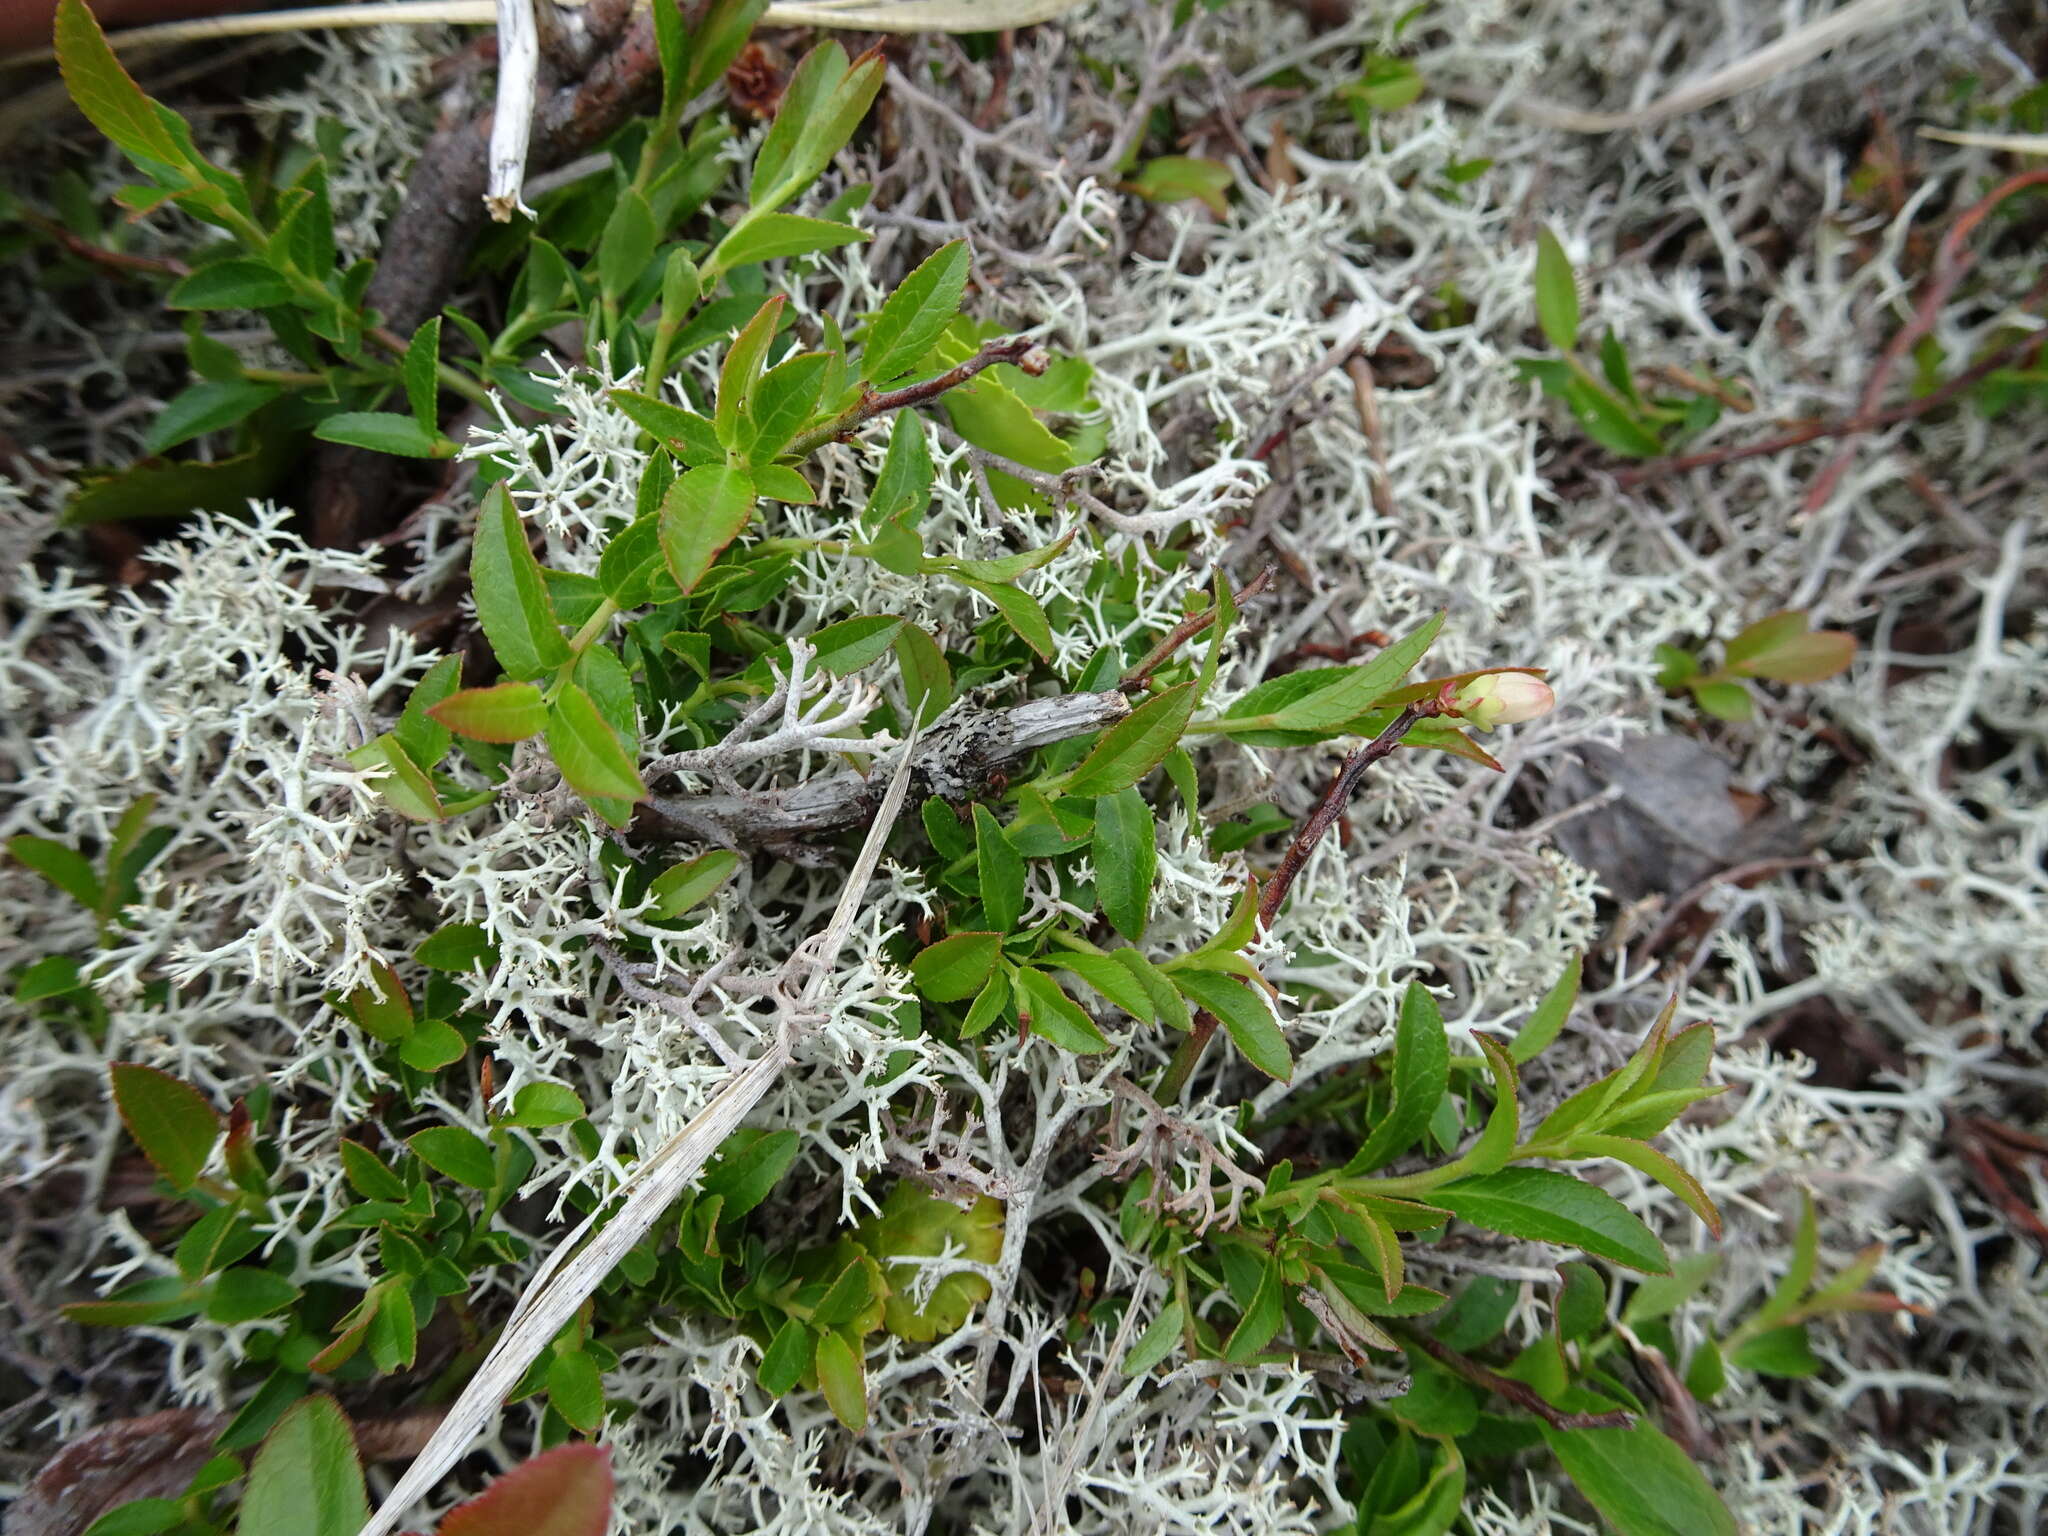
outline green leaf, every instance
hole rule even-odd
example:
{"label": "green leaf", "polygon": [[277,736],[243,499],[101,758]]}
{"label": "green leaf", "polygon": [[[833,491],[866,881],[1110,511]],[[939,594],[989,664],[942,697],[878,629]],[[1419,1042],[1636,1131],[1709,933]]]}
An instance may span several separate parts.
{"label": "green leaf", "polygon": [[732,850],[715,849],[669,868],[651,882],[648,893],[652,905],[648,915],[658,921],[673,920],[704,901],[722,887],[739,866],[740,856]]}
{"label": "green leaf", "polygon": [[1164,156],[1146,162],[1128,184],[1128,190],[1150,202],[1164,204],[1192,200],[1200,202],[1220,220],[1228,217],[1227,193],[1234,184],[1234,174],[1229,166],[1217,160],[1183,156]]}
{"label": "green leaf", "polygon": [[797,470],[786,464],[757,464],[752,468],[757,494],[762,499],[789,505],[816,505],[817,491]]}
{"label": "green leaf", "polygon": [[1545,1169],[1513,1167],[1491,1174],[1460,1180],[1430,1191],[1429,1202],[1474,1225],[1510,1236],[1574,1246],[1594,1256],[1650,1273],[1668,1273],[1671,1261],[1652,1231],[1608,1193],[1569,1175]]}
{"label": "green leaf", "polygon": [[992,974],[971,1005],[961,1025],[960,1036],[963,1040],[974,1038],[991,1027],[1011,1003],[1011,990],[1007,977],[999,970]]}
{"label": "green leaf", "polygon": [[588,801],[606,799],[634,803],[647,795],[632,750],[580,686],[565,683],[550,712],[545,734],[548,747],[566,782]]}
{"label": "green leaf", "polygon": [[[916,367],[957,314],[971,266],[971,254],[965,242],[957,240],[941,246],[908,275],[883,304],[866,332],[860,363],[861,374],[872,384],[884,384]],[[922,425],[914,428],[922,439]]]}
{"label": "green leaf", "polygon": [[60,842],[24,832],[9,838],[7,848],[15,860],[38,874],[90,910],[98,912],[103,896],[100,878],[90,862],[76,850]]}
{"label": "green leaf", "polygon": [[472,1132],[460,1127],[440,1126],[421,1131],[408,1139],[407,1145],[427,1165],[445,1176],[474,1189],[489,1191],[496,1182],[494,1160],[490,1147]]}
{"label": "green leaf", "polygon": [[159,1536],[184,1524],[184,1509],[180,1504],[164,1498],[149,1497],[125,1502],[97,1518],[85,1530],[82,1536]]}
{"label": "green leaf", "polygon": [[908,706],[920,725],[929,725],[951,705],[954,695],[951,668],[936,642],[921,626],[907,622],[892,643],[903,678]]}
{"label": "green leaf", "polygon": [[1033,1034],[1077,1055],[1095,1054],[1111,1048],[1087,1014],[1043,971],[1026,966],[1017,970],[1013,976],[1020,1019]]}
{"label": "green leaf", "polygon": [[431,1073],[436,1072],[460,1059],[467,1051],[467,1043],[459,1032],[443,1021],[429,1018],[420,1020],[400,1044],[399,1054],[404,1063],[419,1071]]}
{"label": "green leaf", "polygon": [[1730,671],[1744,670],[1743,664],[1770,654],[1808,634],[1811,620],[1803,610],[1788,610],[1773,613],[1748,625],[1728,642],[1725,648],[1725,662]]}
{"label": "green leaf", "polygon": [[831,249],[853,243],[864,243],[874,238],[870,232],[850,225],[781,213],[768,213],[745,219],[718,245],[707,262],[707,268],[723,272],[738,266]]}
{"label": "green leaf", "polygon": [[712,422],[694,411],[650,395],[625,389],[615,389],[608,392],[607,399],[623,414],[661,442],[686,466],[718,464],[724,461],[724,451]]}
{"label": "green leaf", "polygon": [[201,435],[233,425],[280,396],[279,386],[239,378],[225,381],[204,381],[189,387],[171,399],[153,421],[142,445],[146,454],[158,454]]}
{"label": "green leaf", "polygon": [[738,441],[738,431],[751,400],[753,389],[765,370],[767,353],[779,328],[787,300],[778,294],[765,302],[736,334],[722,366],[714,414],[714,426],[719,442],[729,447]]}
{"label": "green leaf", "polygon": [[499,954],[484,929],[477,925],[465,923],[450,923],[437,930],[419,945],[414,954],[416,961],[428,969],[452,973],[466,973],[480,966],[491,967],[496,965]]}
{"label": "green leaf", "polygon": [[87,1326],[144,1326],[186,1318],[200,1312],[204,1289],[177,1275],[161,1275],[125,1286],[102,1300],[65,1304],[60,1310],[67,1319]]}
{"label": "green leaf", "polygon": [[604,1413],[602,1375],[594,1359],[581,1349],[557,1352],[550,1361],[547,1372],[547,1390],[550,1403],[575,1430],[586,1435],[594,1433],[603,1421]]}
{"label": "green leaf", "polygon": [[756,493],[746,471],[725,464],[690,468],[676,481],[662,501],[659,527],[661,546],[668,567],[682,593],[690,593],[752,516]]}
{"label": "green leaf", "polygon": [[1069,774],[1060,792],[1073,797],[1091,798],[1114,794],[1140,782],[1177,744],[1186,727],[1195,701],[1195,684],[1188,681],[1153,696],[1103,733],[1092,750]]}
{"label": "green leaf", "polygon": [[240,516],[246,513],[248,500],[271,494],[299,453],[305,439],[299,432],[268,424],[267,416],[258,426],[252,450],[208,463],[187,460],[155,465],[138,465],[109,474],[79,473],[79,488],[60,515],[61,526],[80,526],[124,520],[184,517],[197,510]]}
{"label": "green leaf", "polygon": [[1211,729],[1238,735],[1249,729],[1304,733],[1302,741],[1345,733],[1385,695],[1396,689],[1431,646],[1445,618],[1439,612],[1365,664],[1288,674],[1257,686],[1232,704],[1220,721],[1204,723]]}
{"label": "green leaf", "polygon": [[884,463],[872,486],[861,519],[870,530],[900,519],[913,524],[921,520],[929,506],[936,477],[922,420],[914,411],[897,413]]}
{"label": "green leaf", "polygon": [[855,1256],[836,1277],[814,1309],[810,1320],[813,1327],[828,1330],[841,1328],[853,1323],[869,1308],[876,1295],[879,1272],[873,1259],[855,1250]]}
{"label": "green leaf", "polygon": [[856,1433],[864,1430],[868,1418],[862,1357],[840,1332],[825,1332],[817,1338],[815,1364],[820,1386],[835,1417],[848,1429]]}
{"label": "green leaf", "polygon": [[1716,1241],[1722,1236],[1722,1219],[1718,1209],[1699,1181],[1664,1153],[1642,1141],[1620,1136],[1581,1132],[1572,1137],[1572,1152],[1582,1156],[1604,1156],[1632,1167],[1654,1179],[1679,1198],[1703,1221]]}
{"label": "green leaf", "polygon": [[456,653],[442,657],[424,674],[411,690],[401,718],[392,733],[404,753],[417,765],[428,768],[439,762],[449,749],[452,737],[448,728],[431,717],[430,709],[460,688],[462,656]]}
{"label": "green leaf", "polygon": [[1738,663],[1731,658],[1728,669],[1747,675],[1789,684],[1805,684],[1823,681],[1841,674],[1851,666],[1858,645],[1855,637],[1845,632],[1824,630],[1807,632],[1777,645],[1765,653]]}
{"label": "green leaf", "polygon": [[331,1397],[319,1395],[294,1403],[265,1438],[253,1461],[240,1511],[238,1529],[270,1536],[353,1536],[370,1517],[354,1438],[347,1418]]}
{"label": "green leaf", "polygon": [[950,935],[912,957],[910,968],[918,993],[935,1002],[961,1001],[978,992],[994,969],[1002,944],[1002,934],[991,932],[963,932]]}
{"label": "green leaf", "polygon": [[1283,1082],[1291,1078],[1294,1063],[1282,1032],[1263,994],[1250,984],[1210,971],[1189,969],[1172,973],[1175,985],[1192,1001],[1217,1017],[1244,1058],[1268,1076]]}
{"label": "green leaf", "polygon": [[700,1181],[700,1195],[706,1198],[717,1196],[723,1201],[721,1221],[735,1221],[760,1205],[792,1166],[801,1148],[796,1132],[783,1129],[771,1132],[745,1127],[730,1136]]}
{"label": "green leaf", "polygon": [[584,1117],[585,1109],[578,1095],[565,1085],[549,1082],[536,1082],[523,1085],[515,1094],[512,1113],[500,1121],[502,1125],[525,1128],[546,1128],[571,1123]]}
{"label": "green leaf", "polygon": [[1622,1321],[1636,1327],[1664,1318],[1698,1294],[1719,1267],[1720,1255],[1706,1252],[1677,1260],[1670,1276],[1646,1278],[1636,1286],[1623,1309]]}
{"label": "green leaf", "polygon": [[1026,877],[1025,861],[985,807],[977,803],[973,809],[978,880],[985,915],[992,928],[1005,934],[1015,930],[1024,909]]}
{"label": "green leaf", "polygon": [[1449,1054],[1448,1037],[1434,998],[1418,983],[1411,982],[1404,995],[1396,1031],[1392,1077],[1394,1104],[1346,1166],[1347,1173],[1371,1171],[1384,1165],[1419,1141],[1448,1085]]}
{"label": "green leaf", "polygon": [[821,352],[798,353],[764,372],[752,389],[743,422],[735,443],[736,450],[758,468],[771,467],[771,461],[784,452],[809,420],[818,401],[829,359]]}
{"label": "green leaf", "polygon": [[1249,1363],[1270,1343],[1285,1321],[1284,1290],[1278,1264],[1269,1257],[1262,1263],[1256,1288],[1239,1321],[1223,1347],[1222,1356],[1225,1360],[1239,1364]]}
{"label": "green leaf", "polygon": [[314,436],[324,441],[359,447],[394,456],[425,459],[451,458],[457,446],[429,429],[423,428],[410,416],[386,412],[345,412],[325,417],[314,427]]}
{"label": "green leaf", "polygon": [[1144,1375],[1163,1360],[1181,1340],[1185,1313],[1180,1301],[1174,1300],[1168,1302],[1131,1347],[1122,1364],[1122,1373],[1127,1376]]}
{"label": "green leaf", "polygon": [[1541,1434],[1560,1465],[1617,1536],[1738,1536],[1737,1523],[1698,1467],[1669,1438],[1647,1423],[1624,1429],[1559,1429],[1543,1423]]}
{"label": "green leaf", "polygon": [[1694,680],[1689,686],[1700,709],[1716,718],[1733,723],[1747,722],[1754,716],[1754,700],[1741,682]]}
{"label": "green leaf", "polygon": [[1509,1058],[1518,1065],[1531,1061],[1557,1038],[1568,1018],[1579,993],[1583,956],[1575,954],[1558,980],[1550,989],[1507,1047]]}
{"label": "green leaf", "polygon": [[749,185],[749,202],[757,207],[780,206],[813,181],[851,136],[880,87],[886,67],[878,52],[868,52],[850,66],[844,50],[837,41],[828,41],[810,50],[789,79],[777,117],[759,149]]}
{"label": "green leaf", "polygon": [[377,1307],[365,1331],[365,1341],[372,1361],[380,1372],[391,1373],[410,1368],[417,1358],[418,1322],[408,1285],[401,1282],[381,1286]]}
{"label": "green leaf", "polygon": [[1047,616],[1037,600],[1019,587],[969,578],[964,583],[988,599],[1041,659],[1050,662],[1054,652],[1054,640]]}
{"label": "green leaf", "polygon": [[213,1322],[230,1325],[246,1322],[284,1310],[300,1297],[300,1289],[282,1276],[257,1268],[237,1267],[220,1274],[213,1283],[204,1315]]}
{"label": "green leaf", "polygon": [[[1159,1020],[1184,1033],[1193,1026],[1186,1004],[1168,976],[1150,960],[1134,948],[1114,951],[1111,958],[1131,974],[1146,993]],[[1135,1015],[1151,1021],[1149,1016],[1141,1012]]]}
{"label": "green leaf", "polygon": [[653,259],[657,236],[652,212],[645,194],[631,186],[616,197],[598,244],[597,269],[601,290],[607,302],[616,303],[635,287]]}
{"label": "green leaf", "polygon": [[1599,1271],[1584,1262],[1570,1261],[1559,1266],[1562,1283],[1553,1306],[1557,1335],[1566,1342],[1587,1338],[1603,1325],[1606,1318],[1606,1289]]}
{"label": "green leaf", "polygon": [[259,309],[289,304],[294,296],[290,282],[271,265],[251,258],[233,257],[203,265],[175,284],[163,301],[167,308],[193,310]]}
{"label": "green leaf", "polygon": [[[991,368],[939,397],[955,431],[969,443],[1037,470],[1055,474],[1073,466],[1077,458],[1071,445],[1057,437],[1001,378],[998,369]],[[994,486],[1001,495],[1000,477]]]}
{"label": "green leaf", "polygon": [[1078,951],[1058,951],[1043,957],[1043,962],[1070,973],[1115,1006],[1146,1023],[1157,1023],[1159,1006],[1133,970],[1122,962],[1122,957],[1135,951],[1125,950],[1111,955]]}
{"label": "green leaf", "polygon": [[764,1354],[757,1371],[757,1383],[773,1397],[779,1398],[795,1388],[803,1373],[812,1366],[817,1337],[801,1319],[791,1316],[781,1325]]}
{"label": "green leaf", "polygon": [[155,105],[120,65],[89,8],[80,0],[59,0],[55,14],[55,49],[66,88],[82,112],[101,133],[153,175],[149,162],[190,172],[190,163],[177,139],[167,129]]}
{"label": "green leaf", "polygon": [[1491,1173],[1506,1165],[1513,1151],[1519,1132],[1518,1086],[1514,1063],[1505,1050],[1486,1036],[1473,1036],[1493,1076],[1495,1099],[1485,1127],[1473,1145],[1446,1168],[1460,1176]]}
{"label": "green leaf", "polygon": [[1631,404],[1589,376],[1575,369],[1567,375],[1558,391],[1580,425],[1595,442],[1615,453],[1638,458],[1656,457],[1664,450],[1661,437]]}
{"label": "green leaf", "polygon": [[407,1198],[407,1186],[372,1150],[345,1137],[340,1144],[341,1161],[344,1174],[350,1186],[367,1200],[401,1203]]}
{"label": "green leaf", "polygon": [[77,962],[69,956],[51,955],[35,961],[21,972],[13,995],[17,1003],[26,1004],[67,996],[87,990],[81,978]]}
{"label": "green leaf", "polygon": [[155,1068],[116,1061],[108,1067],[114,1100],[122,1121],[148,1159],[171,1184],[181,1190],[192,1188],[221,1134],[220,1117],[195,1088]]}
{"label": "green leaf", "polygon": [[1658,687],[1668,690],[1675,690],[1685,686],[1701,672],[1701,663],[1696,655],[1678,647],[1660,643],[1654,649],[1654,654],[1660,665],[1656,680]]}
{"label": "green leaf", "polygon": [[540,689],[527,682],[505,682],[486,688],[466,689],[448,696],[427,711],[434,720],[465,738],[497,743],[513,743],[540,733],[547,725],[547,712]]}
{"label": "green leaf", "polygon": [[479,620],[502,667],[514,679],[532,679],[554,670],[570,659],[567,643],[560,632],[544,582],[507,488],[501,481],[485,494],[472,551],[470,573]]}
{"label": "green leaf", "polygon": [[1580,321],[1580,311],[1575,275],[1570,260],[1553,231],[1547,226],[1539,231],[1535,275],[1536,298],[1539,322],[1546,337],[1560,352],[1570,353],[1575,349]]}
{"label": "green leaf", "polygon": [[1802,1378],[1817,1374],[1822,1363],[1812,1350],[1806,1326],[1800,1323],[1765,1330],[1738,1343],[1727,1358],[1727,1363],[1743,1369],[1781,1378]]}
{"label": "green leaf", "polygon": [[414,419],[422,432],[431,437],[438,437],[438,389],[437,368],[440,350],[440,318],[437,314],[421,324],[412,337],[403,360],[401,371],[406,394]]}
{"label": "green leaf", "polygon": [[1356,107],[1370,111],[1392,111],[1410,105],[1420,97],[1424,89],[1424,80],[1416,66],[1406,59],[1373,54],[1367,57],[1360,78],[1339,88],[1338,94]]}
{"label": "green leaf", "polygon": [[1092,851],[1096,893],[1102,910],[1119,933],[1135,943],[1142,935],[1148,919],[1157,864],[1156,830],[1152,810],[1134,785],[1096,799]]}
{"label": "green leaf", "polygon": [[815,652],[815,665],[837,676],[846,676],[872,663],[889,650],[906,621],[892,614],[852,617],[817,631],[808,638]]}

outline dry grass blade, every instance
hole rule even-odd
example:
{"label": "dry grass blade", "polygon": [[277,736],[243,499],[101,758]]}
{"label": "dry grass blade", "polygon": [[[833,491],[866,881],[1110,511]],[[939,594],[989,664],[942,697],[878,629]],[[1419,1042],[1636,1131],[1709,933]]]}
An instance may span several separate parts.
{"label": "dry grass blade", "polygon": [[[499,23],[498,0],[399,0],[390,4],[334,5],[179,21],[109,33],[108,42],[119,52],[243,36],[389,25],[490,25]],[[866,0],[845,4],[815,0],[811,3],[772,4],[761,19],[764,26],[809,26],[898,33],[994,31],[1042,23],[1076,7],[1082,0]],[[47,61],[53,52],[45,48],[13,55],[0,63],[25,64]]]}
{"label": "dry grass blade", "polygon": [[607,1204],[581,1221],[534,1276],[495,1344],[425,1447],[358,1536],[385,1536],[463,1454],[496,1414],[527,1369],[632,1246],[645,1234],[771,1087],[792,1058],[796,1028],[817,1000],[860,909],[863,895],[907,793],[915,745],[915,732],[903,749],[890,787],[827,927],[801,946],[785,967],[786,980],[806,965],[811,971],[800,1000],[778,988],[783,1011],[774,1040],[761,1056],[727,1081],[706,1107],[630,1176]]}
{"label": "dry grass blade", "polygon": [[[1930,0],[1856,0],[1838,11],[1790,31],[1772,43],[1636,109],[1623,112],[1590,111],[1538,98],[1524,98],[1508,103],[1506,109],[1527,122],[1564,131],[1594,134],[1633,131],[1651,127],[1748,91],[1805,64],[1847,41],[1896,23],[1927,5]],[[1456,91],[1451,93],[1480,105],[1491,104],[1493,93]]]}

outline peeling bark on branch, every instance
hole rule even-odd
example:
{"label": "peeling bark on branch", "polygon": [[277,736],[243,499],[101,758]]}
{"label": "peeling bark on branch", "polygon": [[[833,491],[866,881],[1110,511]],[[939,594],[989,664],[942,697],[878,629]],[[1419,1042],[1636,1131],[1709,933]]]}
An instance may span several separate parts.
{"label": "peeling bark on branch", "polygon": [[[870,822],[886,793],[890,774],[874,769],[865,776],[849,770],[786,788],[755,793],[649,797],[635,817],[634,835],[657,840],[705,838],[733,848],[771,848],[786,852]],[[962,711],[934,726],[917,745],[911,771],[912,792],[957,801],[973,797],[1036,749],[1107,727],[1129,714],[1130,704],[1121,693],[1107,692],[1064,695],[1030,701],[1006,710]]]}

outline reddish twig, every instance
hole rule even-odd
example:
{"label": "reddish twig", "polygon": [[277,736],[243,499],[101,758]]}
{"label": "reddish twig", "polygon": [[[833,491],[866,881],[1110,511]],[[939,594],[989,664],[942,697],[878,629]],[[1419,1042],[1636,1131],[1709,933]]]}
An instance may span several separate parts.
{"label": "reddish twig", "polygon": [[105,270],[125,275],[165,276],[182,278],[190,274],[191,268],[179,259],[141,256],[111,250],[80,237],[57,221],[31,209],[19,209],[16,214],[23,222],[45,234],[70,253]]}
{"label": "reddish twig", "polygon": [[893,390],[867,394],[858,408],[859,415],[848,431],[875,417],[924,403],[965,383],[995,364],[1011,363],[1030,376],[1043,374],[1050,360],[1030,337],[1017,336],[985,342],[976,355],[937,375]]}
{"label": "reddish twig", "polygon": [[[1139,661],[1124,674],[1118,685],[1121,690],[1130,691],[1142,686],[1156,670],[1184,645],[1211,627],[1216,617],[1216,609],[1213,605],[1201,612],[1184,618]],[[1274,568],[1268,565],[1234,595],[1235,604],[1241,607],[1264,591],[1273,578]]]}
{"label": "reddish twig", "polygon": [[1605,1413],[1575,1413],[1562,1411],[1544,1400],[1531,1386],[1495,1372],[1433,1338],[1403,1331],[1402,1338],[1468,1381],[1544,1420],[1552,1427],[1562,1430],[1634,1427],[1635,1415],[1623,1409]]}
{"label": "reddish twig", "polygon": [[[1284,857],[1262,890],[1259,905],[1259,928],[1268,929],[1311,853],[1344,811],[1353,792],[1371,766],[1391,754],[1411,726],[1433,710],[1427,703],[1409,706],[1369,742],[1348,755],[1314,810],[1299,828]],[[1176,1102],[1219,1023],[1207,1012],[1197,1012],[1189,1034],[1183,1038],[1153,1094],[1159,1104]]]}
{"label": "reddish twig", "polygon": [[2017,1233],[2024,1234],[2044,1255],[2048,1255],[2048,1222],[2015,1189],[1993,1154],[2012,1164],[2027,1157],[2048,1161],[2048,1145],[1997,1122],[1975,1118],[1951,1120],[1949,1138],[1970,1171],[1974,1183]]}
{"label": "reddish twig", "polygon": [[1379,629],[1366,629],[1337,643],[1303,642],[1274,660],[1265,673],[1268,678],[1296,670],[1308,660],[1315,659],[1341,664],[1349,662],[1363,650],[1370,648],[1383,648],[1392,643],[1393,637]]}
{"label": "reddish twig", "polygon": [[2039,333],[2012,341],[1923,396],[1879,411],[1871,417],[1809,423],[1760,442],[1723,447],[1649,462],[1619,470],[1612,477],[1620,487],[1631,487],[1677,473],[1774,455],[1817,441],[1858,434],[1923,416],[1947,404],[1995,372],[2019,362],[2028,353],[2048,345],[2048,333]]}
{"label": "reddish twig", "polygon": [[[2006,199],[2032,186],[2048,184],[2048,168],[2014,174],[1957,218],[1938,248],[1933,270],[1912,316],[1890,339],[1867,380],[1856,411],[1857,419],[1874,419],[1890,377],[1899,362],[1936,325],[1941,311],[1978,258],[1966,243],[1979,225]],[[1809,515],[1823,507],[1853,460],[1854,445],[1845,445],[1814,481],[1802,508]]]}
{"label": "reddish twig", "polygon": [[[1859,436],[1873,430],[1920,417],[1951,402],[1993,373],[2011,365],[2048,343],[2048,335],[2035,334],[2012,341],[1921,397],[1886,408],[1878,405],[1896,365],[1933,326],[1942,308],[1977,260],[1964,244],[1978,226],[2003,200],[2030,186],[2048,183],[2048,169],[2014,175],[1958,217],[1942,240],[1927,287],[1908,322],[1891,338],[1866,382],[1855,413],[1840,421],[1808,423],[1766,440],[1672,457],[1622,469],[1613,476],[1618,485],[1629,487],[1668,475],[1774,455],[1823,439]],[[1852,461],[1853,446],[1845,446],[1821,473],[1808,493],[1804,508],[1809,514],[1825,502]],[[2039,301],[2048,288],[2040,283],[2020,302],[2022,310]]]}

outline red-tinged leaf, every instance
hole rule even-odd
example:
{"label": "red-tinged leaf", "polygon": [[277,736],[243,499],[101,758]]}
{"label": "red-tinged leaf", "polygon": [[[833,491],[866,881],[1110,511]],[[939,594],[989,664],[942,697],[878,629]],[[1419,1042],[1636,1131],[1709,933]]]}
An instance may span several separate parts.
{"label": "red-tinged leaf", "polygon": [[165,1073],[147,1066],[118,1062],[109,1064],[113,1095],[121,1118],[149,1160],[179,1190],[192,1187],[221,1133],[220,1117],[195,1088]]}
{"label": "red-tinged leaf", "polygon": [[756,501],[755,488],[745,471],[724,464],[687,469],[664,496],[658,523],[660,546],[670,571],[683,593],[689,593],[709,570],[721,552],[735,539],[751,516]]}
{"label": "red-tinged leaf", "polygon": [[1857,645],[1854,635],[1838,631],[1814,631],[1798,637],[1741,664],[1730,663],[1730,670],[1783,683],[1814,683],[1839,675],[1852,665]]}
{"label": "red-tinged leaf", "polygon": [[609,1448],[587,1443],[564,1444],[524,1462],[494,1481],[480,1496],[455,1508],[442,1520],[438,1536],[604,1536],[611,1512],[613,1485]]}
{"label": "red-tinged leaf", "polygon": [[1741,670],[1742,664],[1775,651],[1810,632],[1810,619],[1803,610],[1787,610],[1771,614],[1749,625],[1727,642],[1724,659],[1730,669]]}
{"label": "red-tinged leaf", "polygon": [[529,682],[507,682],[488,687],[462,690],[438,702],[427,711],[432,718],[463,737],[495,743],[514,743],[540,733],[546,727],[547,715],[541,691]]}

